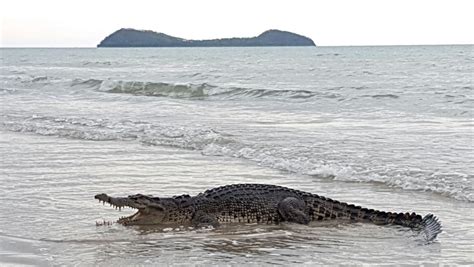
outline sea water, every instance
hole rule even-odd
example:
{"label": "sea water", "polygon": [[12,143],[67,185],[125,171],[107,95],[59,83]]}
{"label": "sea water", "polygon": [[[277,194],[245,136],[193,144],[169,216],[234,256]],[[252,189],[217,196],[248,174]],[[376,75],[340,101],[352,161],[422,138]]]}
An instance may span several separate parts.
{"label": "sea water", "polygon": [[[474,235],[472,219],[474,196],[473,94],[474,46],[425,46],[268,48],[0,49],[0,158],[0,264],[77,265],[266,264],[412,264],[441,263],[474,264]],[[160,196],[193,195],[213,187],[234,183],[266,183],[286,186],[371,208],[401,212],[434,213],[442,222],[444,231],[435,242],[427,244],[413,231],[398,227],[343,222],[303,225],[235,225],[212,229],[157,228],[127,227],[116,224],[96,227],[96,221],[112,221],[131,214],[132,210],[117,211],[94,200],[92,196],[102,192],[118,196],[140,193]]]}

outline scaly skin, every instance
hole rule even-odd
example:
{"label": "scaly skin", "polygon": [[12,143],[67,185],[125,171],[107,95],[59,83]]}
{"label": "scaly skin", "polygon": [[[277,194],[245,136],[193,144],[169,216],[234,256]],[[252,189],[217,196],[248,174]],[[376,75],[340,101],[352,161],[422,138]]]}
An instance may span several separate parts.
{"label": "scaly skin", "polygon": [[429,214],[423,218],[415,213],[395,213],[363,208],[358,206],[337,201],[314,194],[279,186],[260,184],[236,184],[216,188],[208,190],[196,196],[183,195],[170,198],[163,198],[141,195],[134,195],[123,198],[116,198],[101,194],[94,196],[100,201],[106,202],[118,208],[127,207],[138,209],[137,213],[129,217],[123,218],[117,222],[126,225],[158,224],[163,225],[190,225],[199,226],[210,225],[217,226],[224,223],[256,223],[277,224],[284,221],[307,224],[311,221],[333,220],[338,219],[359,222],[366,222],[378,224],[394,224],[424,231],[427,239],[432,240],[441,232],[441,225],[433,215]]}

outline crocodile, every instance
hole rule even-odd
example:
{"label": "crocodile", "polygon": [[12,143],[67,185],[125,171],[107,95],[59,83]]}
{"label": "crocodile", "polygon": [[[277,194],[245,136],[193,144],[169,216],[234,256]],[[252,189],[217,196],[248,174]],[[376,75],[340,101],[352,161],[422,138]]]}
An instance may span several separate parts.
{"label": "crocodile", "polygon": [[440,221],[431,213],[423,217],[413,212],[409,213],[386,212],[362,207],[334,200],[315,194],[276,185],[256,184],[235,184],[214,188],[194,196],[182,195],[165,198],[155,197],[151,195],[136,194],[125,197],[112,197],[105,194],[99,194],[94,197],[104,204],[108,203],[117,209],[128,207],[138,210],[134,215],[120,218],[117,222],[123,225],[187,225],[196,227],[209,226],[217,227],[221,224],[234,223],[253,223],[276,224],[284,222],[307,224],[313,221],[340,220],[371,223],[379,225],[398,225],[420,231],[427,240],[432,241],[442,231]]}

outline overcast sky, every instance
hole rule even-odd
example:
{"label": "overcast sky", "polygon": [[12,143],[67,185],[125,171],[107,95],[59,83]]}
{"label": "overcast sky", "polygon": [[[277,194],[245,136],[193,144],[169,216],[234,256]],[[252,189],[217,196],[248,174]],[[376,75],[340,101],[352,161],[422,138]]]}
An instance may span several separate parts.
{"label": "overcast sky", "polygon": [[0,5],[1,27],[1,47],[92,47],[97,45],[104,37],[121,28],[147,29],[189,39],[200,39],[255,36],[268,29],[278,29],[290,31],[307,36],[313,39],[317,45],[380,45],[415,44],[474,44],[473,17],[474,1],[468,0],[308,0],[173,0],[166,1],[154,0],[133,0],[128,1],[114,0],[2,0]]}

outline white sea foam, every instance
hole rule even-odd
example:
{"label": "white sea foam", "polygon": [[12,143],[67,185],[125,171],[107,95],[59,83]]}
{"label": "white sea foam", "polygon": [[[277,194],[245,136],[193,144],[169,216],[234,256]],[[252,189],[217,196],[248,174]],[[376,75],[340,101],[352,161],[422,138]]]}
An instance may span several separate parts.
{"label": "white sea foam", "polygon": [[[203,155],[212,156],[225,156],[245,159],[262,166],[289,172],[329,179],[352,182],[369,182],[382,183],[386,185],[409,190],[429,191],[457,199],[472,202],[474,198],[473,192],[468,183],[472,178],[465,174],[455,173],[450,174],[430,171],[386,169],[372,169],[368,166],[359,166],[351,165],[346,162],[329,162],[316,154],[312,156],[303,155],[298,149],[269,146],[263,143],[247,143],[237,138],[210,128],[179,127],[165,124],[160,125],[143,122],[136,122],[127,120],[113,121],[102,119],[97,120],[80,117],[69,118],[56,117],[33,116],[28,118],[22,117],[5,117],[1,123],[1,127],[10,131],[35,133],[40,135],[98,141],[116,140],[121,141],[136,141],[147,145],[168,146],[176,147],[185,149],[200,150]],[[451,176],[449,180],[445,178]]]}

